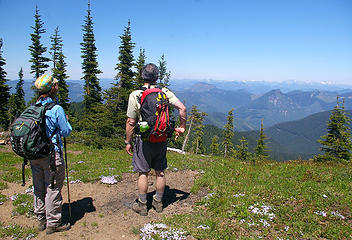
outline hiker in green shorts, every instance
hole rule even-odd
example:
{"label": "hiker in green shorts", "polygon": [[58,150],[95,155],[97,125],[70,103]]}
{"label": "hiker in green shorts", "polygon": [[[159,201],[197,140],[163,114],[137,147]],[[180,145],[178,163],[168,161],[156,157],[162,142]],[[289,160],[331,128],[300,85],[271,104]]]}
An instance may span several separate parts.
{"label": "hiker in green shorts", "polygon": [[[163,208],[162,200],[166,182],[164,171],[167,167],[166,150],[167,152],[167,137],[172,136],[172,130],[163,129],[164,125],[169,126],[168,117],[168,108],[159,109],[157,113],[153,112],[148,117],[148,110],[145,110],[146,100],[143,102],[147,98],[146,93],[153,92],[160,102],[156,104],[157,107],[171,105],[175,107],[179,112],[180,126],[174,129],[176,134],[176,138],[185,131],[186,123],[186,107],[171,91],[166,88],[158,89],[156,83],[159,77],[159,71],[157,66],[151,63],[144,66],[142,70],[142,77],[144,81],[143,87],[139,90],[135,90],[130,94],[128,103],[126,127],[126,151],[132,158],[133,170],[139,173],[137,182],[139,195],[137,200],[132,205],[132,210],[143,216],[147,216],[147,202],[148,180],[148,174],[152,167],[155,171],[156,175],[156,193],[153,197],[152,207],[158,212],[162,212]],[[132,148],[132,138],[134,133],[136,133],[134,146]],[[138,131],[137,130],[145,128],[146,125],[148,129],[146,133],[141,133],[142,130]],[[149,120],[152,118],[156,119],[157,124],[152,122],[155,120]],[[156,101],[154,99],[147,101]]]}

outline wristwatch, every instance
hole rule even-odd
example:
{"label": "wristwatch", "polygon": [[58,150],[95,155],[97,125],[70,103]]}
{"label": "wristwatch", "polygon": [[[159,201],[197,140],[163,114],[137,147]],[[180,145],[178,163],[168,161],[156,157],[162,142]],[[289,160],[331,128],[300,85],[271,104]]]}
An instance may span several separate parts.
{"label": "wristwatch", "polygon": [[124,141],[126,145],[128,144],[132,144],[128,141],[126,140]]}

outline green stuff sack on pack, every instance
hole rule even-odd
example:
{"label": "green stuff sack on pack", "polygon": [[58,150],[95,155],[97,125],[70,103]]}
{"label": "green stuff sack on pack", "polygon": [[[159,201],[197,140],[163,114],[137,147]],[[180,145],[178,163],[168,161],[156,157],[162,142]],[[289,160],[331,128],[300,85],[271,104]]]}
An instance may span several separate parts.
{"label": "green stuff sack on pack", "polygon": [[46,110],[51,109],[56,103],[50,103],[43,105],[40,103],[31,106],[26,109],[19,117],[15,119],[11,126],[10,131],[11,129],[10,141],[14,152],[25,159],[30,160],[36,159],[48,156],[50,152],[50,147],[51,141],[49,137],[47,137],[45,129],[45,114]]}

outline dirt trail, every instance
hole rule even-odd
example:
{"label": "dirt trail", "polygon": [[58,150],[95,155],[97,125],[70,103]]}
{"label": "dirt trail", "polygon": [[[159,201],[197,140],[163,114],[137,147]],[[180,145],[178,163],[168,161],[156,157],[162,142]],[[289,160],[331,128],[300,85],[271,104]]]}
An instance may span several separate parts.
{"label": "dirt trail", "polygon": [[[132,240],[139,239],[138,235],[132,233],[132,229],[157,220],[164,216],[172,215],[178,213],[192,212],[192,205],[198,200],[206,194],[202,193],[197,195],[189,193],[197,172],[193,171],[186,171],[170,172],[166,172],[167,185],[164,197],[164,210],[161,214],[156,213],[153,209],[149,209],[148,216],[144,217],[138,215],[130,209],[130,205],[136,198],[137,190],[136,179],[137,175],[132,173],[124,174],[121,181],[114,185],[107,185],[100,183],[85,183],[70,184],[71,206],[73,218],[73,225],[70,231],[61,233],[57,233],[50,235],[46,235],[45,231],[40,233],[36,239],[124,239]],[[22,216],[11,217],[12,201],[8,200],[2,205],[0,205],[0,221],[7,223],[16,223],[23,226],[36,226],[36,219]],[[23,193],[31,183],[31,179],[28,179],[25,188],[18,184],[9,184],[9,188],[2,191],[4,195],[11,196],[16,193]],[[63,194],[64,199],[63,214],[64,219],[68,217],[67,188],[64,185]],[[151,202],[153,192],[156,188],[150,183],[148,197],[148,202]],[[149,176],[150,182],[154,182],[156,176]]]}

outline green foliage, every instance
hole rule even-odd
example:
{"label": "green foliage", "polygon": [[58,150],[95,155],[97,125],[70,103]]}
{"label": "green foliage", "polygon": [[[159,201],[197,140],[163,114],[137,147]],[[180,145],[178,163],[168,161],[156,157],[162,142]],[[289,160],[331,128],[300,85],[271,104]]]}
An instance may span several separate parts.
{"label": "green foliage", "polygon": [[234,109],[231,109],[228,114],[227,118],[227,122],[224,127],[224,132],[223,134],[224,138],[223,142],[224,150],[224,157],[228,157],[226,156],[233,151],[233,146],[232,141],[234,134],[234,122],[233,124],[234,118],[233,113]]}
{"label": "green foliage", "polygon": [[[21,170],[21,165],[24,159],[16,155],[12,152],[0,152],[0,169],[1,169],[0,173],[0,178],[2,181],[14,183],[19,183],[22,181]],[[25,170],[25,175],[27,179],[31,174],[30,168],[28,166]]]}
{"label": "green foliage", "polygon": [[203,121],[204,123],[205,116],[207,116],[207,113],[199,111],[196,105],[193,105],[191,111],[189,119],[188,117],[189,125],[185,139],[182,148],[183,152],[187,147],[187,144],[191,134],[193,139],[190,150],[194,153],[202,153],[204,152],[203,141],[203,132],[204,126]]}
{"label": "green foliage", "polygon": [[16,117],[17,117],[25,110],[26,106],[26,104],[24,98],[24,93],[25,95],[23,88],[24,81],[23,78],[23,72],[22,68],[21,68],[18,75],[19,76],[19,80],[16,85],[16,93],[12,94],[9,101],[9,118],[11,123]]}
{"label": "green foliage", "polygon": [[142,77],[142,68],[144,67],[145,63],[146,56],[145,55],[145,49],[140,48],[139,55],[135,65],[136,69],[136,78],[137,88],[143,87],[144,81]]}
{"label": "green foliage", "polygon": [[98,149],[91,147],[84,146],[75,144],[69,144],[67,149],[68,151],[68,161],[70,171],[69,173],[70,181],[94,182],[100,180],[100,176],[115,176],[115,179],[120,180],[123,172],[129,172],[131,168],[131,160],[129,155],[125,153],[125,150],[117,150],[112,148],[108,149]]}
{"label": "green foliage", "polygon": [[1,238],[24,239],[30,239],[37,236],[38,235],[37,231],[33,228],[23,227],[16,224],[5,224],[0,222],[0,236]]}
{"label": "green foliage", "polygon": [[[0,193],[0,203],[4,203],[7,199],[6,195]],[[0,182],[0,190],[3,190],[4,189],[4,185],[3,184],[5,183]],[[6,187],[7,189],[7,184]]]}
{"label": "green foliage", "polygon": [[242,137],[239,144],[237,146],[236,144],[236,149],[234,150],[234,154],[233,154],[235,159],[237,159],[241,161],[249,161],[251,159],[253,160],[251,155],[252,155],[248,150],[248,143],[245,137]]}
{"label": "green foliage", "polygon": [[124,33],[121,37],[120,35],[121,43],[121,44],[119,48],[119,56],[118,58],[119,62],[114,69],[118,71],[118,72],[115,78],[118,82],[118,86],[127,89],[134,89],[135,85],[136,85],[134,79],[135,74],[132,69],[134,65],[133,49],[135,44],[132,41],[130,22],[130,20],[129,19],[127,27],[125,27]]}
{"label": "green foliage", "polygon": [[219,137],[215,135],[214,135],[212,139],[211,146],[210,144],[211,153],[214,155],[218,155],[220,154],[219,141]]}
{"label": "green foliage", "polygon": [[13,209],[12,214],[13,215],[15,216],[20,215],[24,215],[28,216],[28,217],[33,215],[33,208],[34,210],[33,203],[33,197],[32,195],[24,194],[18,194],[17,193],[16,198],[12,203],[15,208]]}
{"label": "green foliage", "polygon": [[60,35],[59,34],[59,29],[60,28],[56,27],[55,32],[53,36],[51,36],[52,47],[50,48],[51,52],[50,51],[52,58],[53,66],[52,71],[53,73],[53,77],[57,79],[58,81],[59,88],[59,92],[57,94],[59,100],[59,104],[64,108],[65,112],[69,112],[69,93],[68,86],[66,82],[66,78],[67,79],[70,77],[66,75],[66,69],[67,65],[65,61],[65,57],[63,53],[62,46],[63,48],[63,41]]}
{"label": "green foliage", "polygon": [[42,45],[40,38],[41,40],[41,35],[45,33],[46,31],[43,26],[44,24],[41,20],[37,6],[36,6],[34,18],[35,18],[35,22],[34,26],[30,27],[35,31],[31,34],[31,37],[32,45],[29,46],[29,50],[31,55],[31,59],[28,61],[32,63],[31,68],[31,72],[29,73],[34,73],[34,76],[36,80],[39,76],[40,76],[45,73],[46,69],[50,66],[46,63],[50,61],[50,59],[42,55],[46,52],[47,48]]}
{"label": "green foliage", "polygon": [[268,156],[267,151],[267,147],[265,143],[265,141],[267,138],[264,132],[263,121],[262,119],[261,126],[258,140],[257,141],[257,145],[255,149],[255,153],[257,158],[262,159],[266,159]]}
{"label": "green foliage", "polygon": [[81,79],[84,79],[85,82],[84,87],[84,98],[85,110],[89,113],[92,105],[101,103],[102,99],[101,88],[99,84],[99,80],[97,75],[103,72],[98,69],[97,54],[97,49],[95,45],[95,39],[93,29],[93,23],[91,15],[90,5],[88,2],[88,6],[87,15],[85,20],[85,24],[82,26],[83,34],[83,41],[84,42],[80,43],[81,47],[81,52],[83,76]]}
{"label": "green foliage", "polygon": [[8,105],[10,96],[9,89],[8,85],[6,83],[7,81],[6,76],[7,74],[4,69],[4,65],[6,64],[5,58],[4,60],[3,55],[2,49],[3,41],[0,37],[0,129],[7,130],[8,128],[9,121],[8,120],[8,109],[9,111]]}
{"label": "green foliage", "polygon": [[124,145],[123,138],[117,136],[113,121],[113,117],[111,115],[111,110],[107,109],[107,105],[101,104],[92,105],[89,113],[84,114],[83,118],[76,122],[75,122],[74,126],[76,130],[72,134],[72,139],[71,141],[98,148],[110,147],[115,148],[120,148]]}
{"label": "green foliage", "polygon": [[322,145],[320,150],[324,152],[324,154],[319,156],[319,155],[314,158],[317,160],[330,160],[339,161],[339,159],[345,161],[349,161],[351,158],[352,143],[351,138],[351,134],[349,126],[351,120],[347,114],[344,108],[344,103],[340,107],[338,102],[330,116],[327,128],[327,135],[320,137],[322,138],[317,141]]}
{"label": "green foliage", "polygon": [[165,55],[163,54],[158,62],[159,62],[159,85],[162,87],[167,87],[169,86],[169,82],[171,74],[171,72],[169,71],[167,71],[167,63],[165,59]]}

